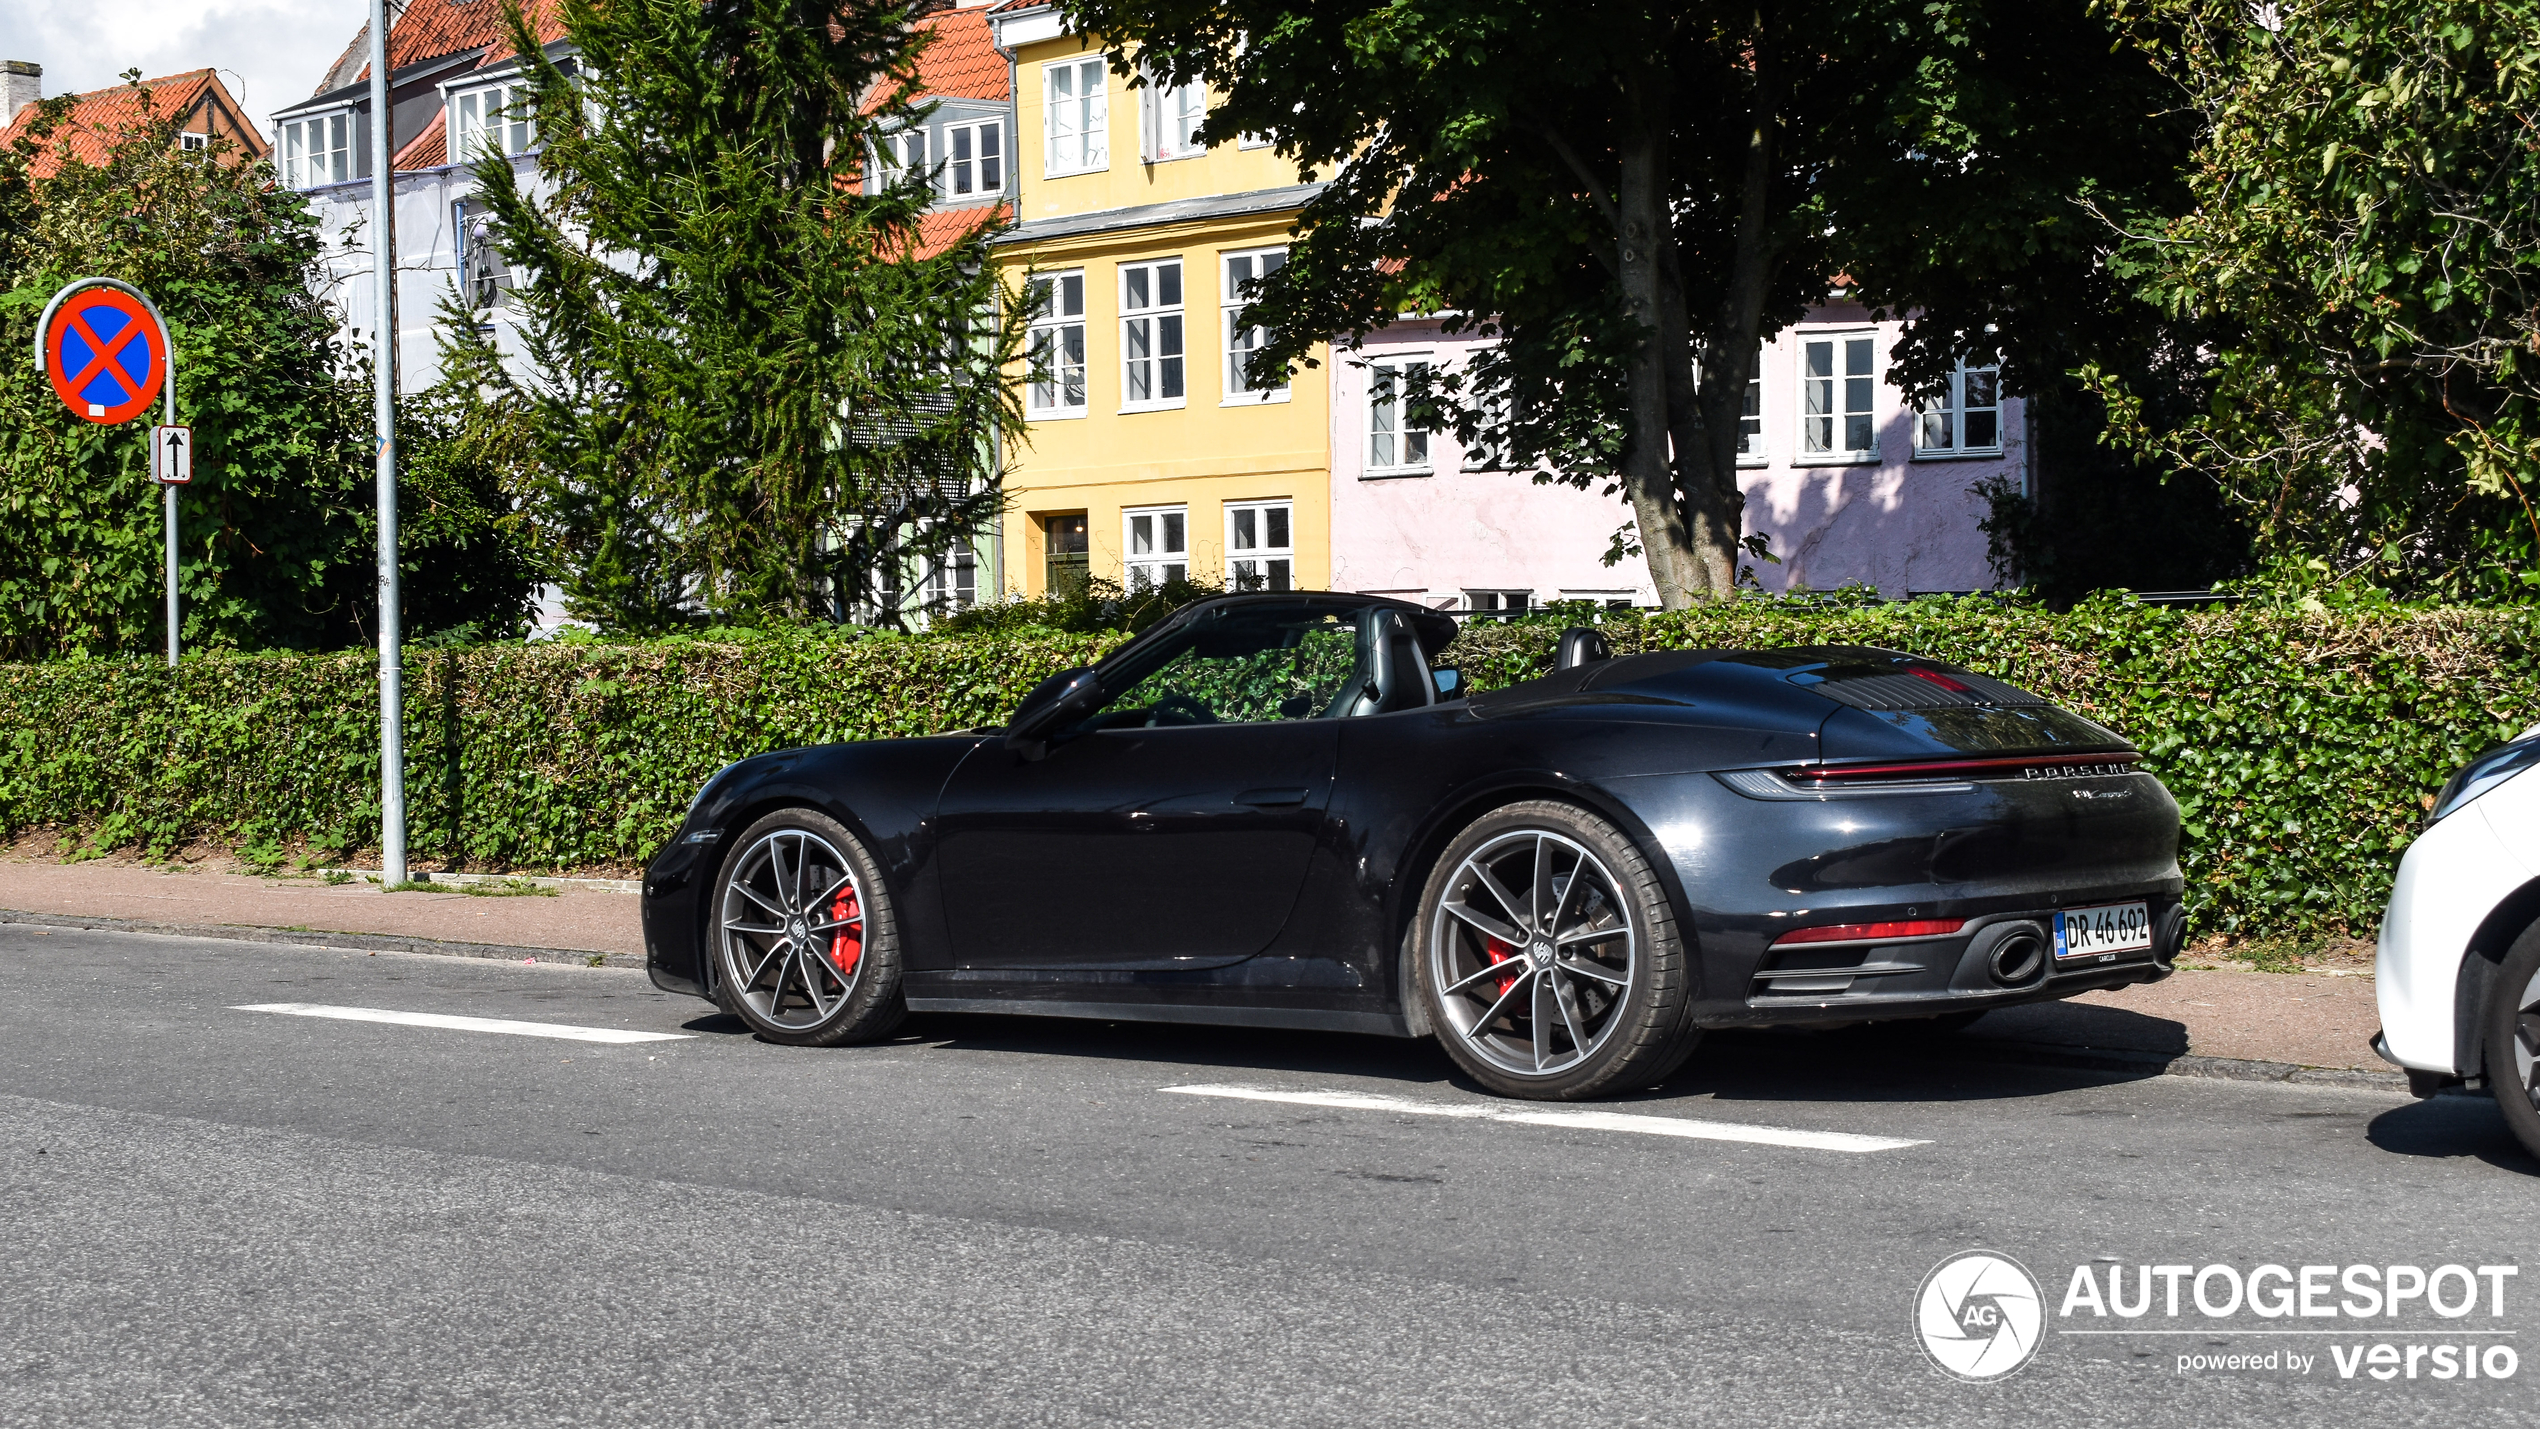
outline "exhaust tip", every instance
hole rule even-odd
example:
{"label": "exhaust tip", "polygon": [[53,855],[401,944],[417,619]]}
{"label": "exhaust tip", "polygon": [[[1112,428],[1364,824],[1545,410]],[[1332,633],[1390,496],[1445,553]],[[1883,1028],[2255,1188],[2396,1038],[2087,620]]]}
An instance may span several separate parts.
{"label": "exhaust tip", "polygon": [[2006,987],[2019,986],[2032,980],[2042,968],[2046,954],[2043,941],[2034,935],[2023,932],[2002,940],[1991,953],[1988,960],[1988,971],[1995,984]]}

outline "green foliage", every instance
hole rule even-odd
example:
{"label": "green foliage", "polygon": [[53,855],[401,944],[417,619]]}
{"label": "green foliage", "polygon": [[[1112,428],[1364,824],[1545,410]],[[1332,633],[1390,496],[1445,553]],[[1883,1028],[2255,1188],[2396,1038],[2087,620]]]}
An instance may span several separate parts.
{"label": "green foliage", "polygon": [[936,619],[930,627],[938,633],[960,635],[1046,631],[1077,633],[1141,632],[1187,604],[1226,592],[1222,586],[1180,578],[1132,591],[1104,577],[1089,577],[1072,590],[1042,597],[1022,598],[979,604]]}
{"label": "green foliage", "polygon": [[[995,432],[1017,430],[1022,415],[1006,367],[1018,354],[1023,315],[999,308],[984,245],[996,211],[930,252],[919,227],[932,201],[931,176],[912,171],[867,194],[868,151],[885,130],[924,116],[914,96],[917,59],[932,35],[909,28],[912,5],[865,0],[563,1],[564,26],[585,60],[570,76],[542,56],[515,0],[507,0],[511,38],[527,61],[542,145],[537,193],[522,189],[508,160],[480,162],[476,176],[510,272],[526,350],[540,380],[507,389],[534,417],[533,508],[557,549],[568,609],[609,629],[640,631],[680,625],[697,598],[727,621],[820,618],[873,592],[876,573],[970,537],[997,511]],[[482,345],[465,327],[450,342]]]}
{"label": "green foliage", "polygon": [[2144,413],[2120,374],[2094,373],[2125,443],[2157,460],[2213,478],[2250,522],[2278,579],[2306,585],[2349,578],[2451,599],[2540,599],[2540,228],[2540,154],[2530,122],[2540,98],[2540,4],[2532,0],[2284,0],[2257,13],[2241,0],[2109,0],[2107,7],[2138,45],[2168,66],[2202,126],[2189,175],[2194,207],[2173,221],[2145,229],[2115,264],[2172,313],[2209,327],[2207,410],[2174,427]]}
{"label": "green foliage", "polygon": [[[0,366],[0,652],[19,658],[163,651],[163,531],[159,490],[150,480],[146,438],[158,411],[109,429],[72,417],[25,355],[44,302],[75,276],[119,277],[149,293],[171,326],[178,367],[178,418],[195,429],[194,482],[179,494],[182,633],[187,650],[339,647],[367,639],[377,610],[368,371],[337,343],[335,313],[313,294],[321,244],[304,202],[218,137],[203,151],[180,150],[174,116],[147,114],[93,166],[71,155],[51,178],[30,181],[26,167],[69,104],[52,100],[0,167],[0,348],[21,356]],[[427,396],[408,406],[423,460],[409,465],[402,488],[404,574],[423,620],[509,629],[520,621],[530,588],[525,555],[499,486],[447,460],[438,411]]]}
{"label": "green foliage", "polygon": [[[1446,657],[1482,690],[1544,673],[1564,622],[1596,618],[1619,651],[1859,642],[1951,659],[2041,692],[2134,739],[2183,806],[2193,926],[2200,932],[2288,934],[2370,930],[2429,795],[2475,752],[2540,719],[2540,611],[2301,605],[2181,611],[2102,598],[2062,613],[1981,598],[1888,604],[1842,594],[1810,601],[1745,600],[1675,615],[1579,612],[1467,627]],[[411,851],[490,868],[628,867],[670,835],[697,784],[726,761],[788,745],[933,733],[997,723],[1048,674],[1093,662],[1125,637],[1036,631],[961,637],[730,632],[636,643],[506,644],[412,654],[407,667]],[[212,656],[173,674],[142,659],[0,666],[0,827],[75,826],[93,846],[163,850],[199,837],[273,849],[290,840],[348,852],[377,840],[375,674],[365,657]]]}

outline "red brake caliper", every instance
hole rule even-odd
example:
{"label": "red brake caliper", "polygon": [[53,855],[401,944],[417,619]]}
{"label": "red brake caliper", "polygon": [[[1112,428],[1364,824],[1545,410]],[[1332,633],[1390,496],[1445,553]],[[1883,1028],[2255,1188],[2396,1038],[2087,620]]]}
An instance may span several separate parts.
{"label": "red brake caliper", "polygon": [[851,977],[860,958],[863,938],[859,906],[853,885],[849,884],[839,892],[829,912],[833,922],[857,920],[852,927],[838,929],[834,934],[829,955],[841,978]]}
{"label": "red brake caliper", "polygon": [[[1496,965],[1509,962],[1518,955],[1515,946],[1493,936],[1486,941],[1485,952],[1491,964]],[[1497,997],[1504,997],[1517,982],[1517,973],[1512,973],[1494,979]]]}

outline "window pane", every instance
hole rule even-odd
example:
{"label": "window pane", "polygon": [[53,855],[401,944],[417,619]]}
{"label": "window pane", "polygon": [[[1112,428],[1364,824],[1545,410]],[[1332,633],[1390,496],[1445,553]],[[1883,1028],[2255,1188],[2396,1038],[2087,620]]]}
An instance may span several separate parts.
{"label": "window pane", "polygon": [[1251,509],[1238,509],[1231,513],[1232,547],[1238,550],[1251,550],[1257,548],[1256,512]]}
{"label": "window pane", "polygon": [[1142,267],[1125,269],[1124,308],[1131,310],[1143,310],[1153,305],[1150,298],[1150,271]]}
{"label": "window pane", "polygon": [[1185,536],[1185,514],[1173,511],[1162,516],[1164,548],[1166,554],[1181,554],[1187,551]]}
{"label": "window pane", "polygon": [[1180,262],[1157,264],[1158,303],[1164,306],[1179,306],[1183,300],[1181,279],[1182,271]]}
{"label": "window pane", "polygon": [[1267,546],[1276,549],[1287,549],[1290,545],[1289,533],[1290,507],[1280,506],[1269,508],[1265,513],[1268,529]]}
{"label": "window pane", "polygon": [[1081,274],[1071,274],[1064,278],[1060,284],[1062,301],[1060,311],[1063,316],[1078,316],[1084,312],[1084,282]]}
{"label": "window pane", "polygon": [[1160,386],[1162,398],[1168,400],[1181,398],[1185,396],[1184,363],[1182,355],[1182,319],[1178,316],[1166,316],[1157,320],[1161,328],[1158,347],[1161,358]]}
{"label": "window pane", "polygon": [[1968,447],[1972,449],[1988,449],[2000,446],[1998,412],[1991,410],[1966,412],[1965,417],[1965,429]]}
{"label": "window pane", "polygon": [[1952,415],[1944,408],[1926,411],[1922,416],[1920,442],[1923,449],[1932,451],[1949,450],[1954,446]]}
{"label": "window pane", "polygon": [[1269,579],[1268,584],[1270,590],[1283,592],[1291,589],[1291,564],[1289,560],[1280,559],[1267,562]]}
{"label": "window pane", "polygon": [[1402,440],[1404,466],[1424,466],[1427,461],[1428,434],[1423,430],[1405,430]]}
{"label": "window pane", "polygon": [[1998,373],[1993,369],[1968,369],[1964,374],[1964,406],[1970,409],[1997,406],[1996,385]]}
{"label": "window pane", "polygon": [[1868,339],[1853,339],[1846,342],[1846,375],[1855,377],[1871,375],[1872,370],[1872,341]]}
{"label": "window pane", "polygon": [[992,123],[981,126],[978,132],[978,142],[980,158],[979,178],[981,191],[991,193],[1001,192],[1003,188],[1001,141],[1001,125]]}
{"label": "window pane", "polygon": [[1232,301],[1242,296],[1242,284],[1254,277],[1254,258],[1249,255],[1231,257],[1226,260],[1227,276],[1226,299]]}

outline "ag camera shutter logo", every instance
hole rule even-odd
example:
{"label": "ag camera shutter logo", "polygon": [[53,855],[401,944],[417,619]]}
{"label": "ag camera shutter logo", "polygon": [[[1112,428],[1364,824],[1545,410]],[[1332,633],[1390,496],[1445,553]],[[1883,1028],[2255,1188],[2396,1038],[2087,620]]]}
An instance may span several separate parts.
{"label": "ag camera shutter logo", "polygon": [[2042,1294],[2037,1281],[2017,1260],[1976,1249],[1945,1259],[1925,1277],[1916,1299],[1916,1325],[1922,1347],[1940,1370],[1964,1382],[1983,1383],[2003,1379],[2024,1366],[2034,1355],[2042,1338]]}

